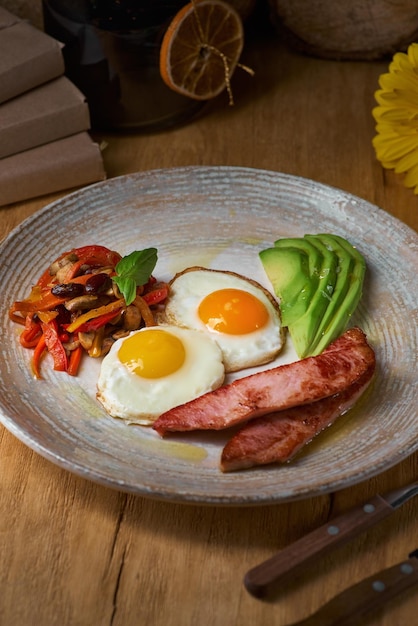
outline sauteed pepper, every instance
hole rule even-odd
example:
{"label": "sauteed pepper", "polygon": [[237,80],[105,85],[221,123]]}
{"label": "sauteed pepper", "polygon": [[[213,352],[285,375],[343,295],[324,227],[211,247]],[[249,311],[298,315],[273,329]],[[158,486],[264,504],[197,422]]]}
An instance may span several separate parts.
{"label": "sauteed pepper", "polygon": [[19,338],[23,347],[33,350],[32,367],[35,378],[41,378],[41,361],[46,353],[51,354],[54,369],[74,376],[78,373],[83,354],[98,357],[105,355],[115,340],[141,327],[155,325],[154,310],[167,298],[169,289],[167,283],[158,283],[152,274],[157,260],[157,252],[155,248],[134,252],[122,258],[119,253],[99,245],[89,245],[64,252],[43,272],[26,299],[14,302],[9,311],[10,320],[25,326]]}

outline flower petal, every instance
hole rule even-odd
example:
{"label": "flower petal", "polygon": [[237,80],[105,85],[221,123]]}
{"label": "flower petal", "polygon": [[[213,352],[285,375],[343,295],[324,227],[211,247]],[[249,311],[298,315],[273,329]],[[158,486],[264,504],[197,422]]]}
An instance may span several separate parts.
{"label": "flower petal", "polygon": [[386,73],[381,75],[379,79],[380,89],[376,90],[375,97],[378,106],[372,108],[372,115],[376,122],[376,136],[371,140],[377,157],[383,167],[393,169],[397,173],[405,173],[404,182],[406,186],[411,187],[418,193],[418,43],[409,45],[407,53],[401,52],[395,53]]}
{"label": "flower petal", "polygon": [[408,137],[383,138],[382,142],[382,136],[380,136],[376,139],[375,148],[377,144],[381,156],[380,158],[388,160],[395,160],[400,158],[414,150],[418,150],[418,136]]}
{"label": "flower petal", "polygon": [[406,174],[403,181],[405,186],[410,187],[414,187],[418,188],[418,163],[417,165],[410,169]]}
{"label": "flower petal", "polygon": [[405,155],[397,162],[394,168],[395,173],[404,173],[418,165],[418,151],[412,151]]}
{"label": "flower petal", "polygon": [[418,68],[418,45],[417,43],[413,43],[409,46],[408,51],[408,57],[410,61],[410,62],[414,67]]}

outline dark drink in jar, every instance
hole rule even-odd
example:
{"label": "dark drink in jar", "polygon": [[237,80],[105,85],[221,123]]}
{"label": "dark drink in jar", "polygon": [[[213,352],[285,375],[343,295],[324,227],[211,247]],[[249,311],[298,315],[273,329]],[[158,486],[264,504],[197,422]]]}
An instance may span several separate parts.
{"label": "dark drink in jar", "polygon": [[152,131],[183,123],[195,116],[202,107],[202,103],[173,92],[164,84],[159,71],[159,52],[162,39],[171,20],[181,7],[187,3],[182,0],[43,0],[43,7],[45,31],[64,44],[63,52],[67,76],[86,96],[90,111],[92,128],[108,130],[137,130]]}

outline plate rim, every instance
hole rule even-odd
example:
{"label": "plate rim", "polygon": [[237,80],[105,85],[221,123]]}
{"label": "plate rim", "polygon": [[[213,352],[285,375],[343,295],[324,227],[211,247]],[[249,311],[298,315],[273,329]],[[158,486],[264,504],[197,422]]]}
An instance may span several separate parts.
{"label": "plate rim", "polygon": [[100,190],[117,183],[123,184],[124,180],[136,179],[167,173],[200,172],[204,171],[225,172],[231,171],[238,172],[248,172],[281,178],[283,180],[290,180],[299,181],[303,184],[312,184],[324,191],[332,191],[353,200],[366,204],[375,211],[383,215],[409,233],[412,238],[418,239],[418,233],[410,226],[377,204],[337,186],[332,185],[303,176],[269,169],[244,166],[218,165],[214,166],[196,165],[188,165],[162,168],[154,168],[116,176],[92,183],[81,188],[73,190],[59,198],[48,203],[27,216],[6,235],[0,242],[0,254],[4,244],[14,235],[25,227],[28,223],[65,201],[71,201],[74,197],[78,198],[89,194],[96,189]]}
{"label": "plate rim", "polygon": [[[273,177],[279,185],[281,181],[298,182],[306,186],[313,186],[328,195],[337,194],[345,199],[367,205],[394,224],[404,233],[418,244],[418,233],[399,219],[378,206],[356,195],[336,187],[304,177],[260,168],[225,166],[206,166],[194,165],[168,168],[158,168],[119,176],[95,183],[74,191],[47,204],[28,216],[6,235],[0,244],[0,256],[8,243],[25,230],[41,216],[47,214],[58,206],[94,194],[118,184],[123,184],[127,180],[139,180],[149,177],[157,177],[161,174],[175,176],[177,172],[191,174],[195,171],[203,172],[208,171],[220,173],[236,172],[244,174],[261,175]],[[211,496],[204,499],[188,494],[157,493],[155,489],[150,491],[127,485],[119,481],[100,476],[93,476],[91,471],[73,461],[59,458],[50,451],[32,440],[30,436],[15,425],[6,424],[0,411],[0,421],[10,432],[31,449],[56,465],[81,477],[108,487],[160,500],[205,505],[250,506],[269,505],[306,498],[339,490],[348,486],[343,480],[338,481],[334,480],[329,484],[319,488],[316,492],[309,491],[287,497],[271,497],[256,501],[252,500],[247,502],[241,496],[235,501],[231,501],[231,496]],[[390,464],[382,464],[364,476],[360,470],[355,479],[351,479],[350,484],[356,484],[377,475],[402,461],[418,449],[418,441],[409,448],[404,449],[394,456]]]}

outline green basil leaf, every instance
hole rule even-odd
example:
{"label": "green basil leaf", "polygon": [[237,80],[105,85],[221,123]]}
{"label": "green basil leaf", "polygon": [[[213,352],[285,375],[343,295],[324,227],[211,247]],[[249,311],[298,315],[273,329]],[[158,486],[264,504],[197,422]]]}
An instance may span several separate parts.
{"label": "green basil leaf", "polygon": [[145,284],[149,279],[157,261],[157,251],[155,248],[152,248],[140,251],[135,251],[124,257],[118,262],[115,269],[118,276],[130,276],[136,281],[137,286]]}
{"label": "green basil leaf", "polygon": [[115,268],[116,274],[113,279],[125,299],[127,305],[131,304],[135,298],[136,294],[136,288],[147,283],[157,262],[158,257],[156,248],[150,248],[140,251],[135,251],[124,257],[119,261]]}
{"label": "green basil leaf", "polygon": [[137,286],[135,282],[132,278],[126,277],[114,277],[113,280],[117,285],[121,293],[124,297],[125,301],[127,305],[131,304],[134,300],[136,296],[136,290]]}

